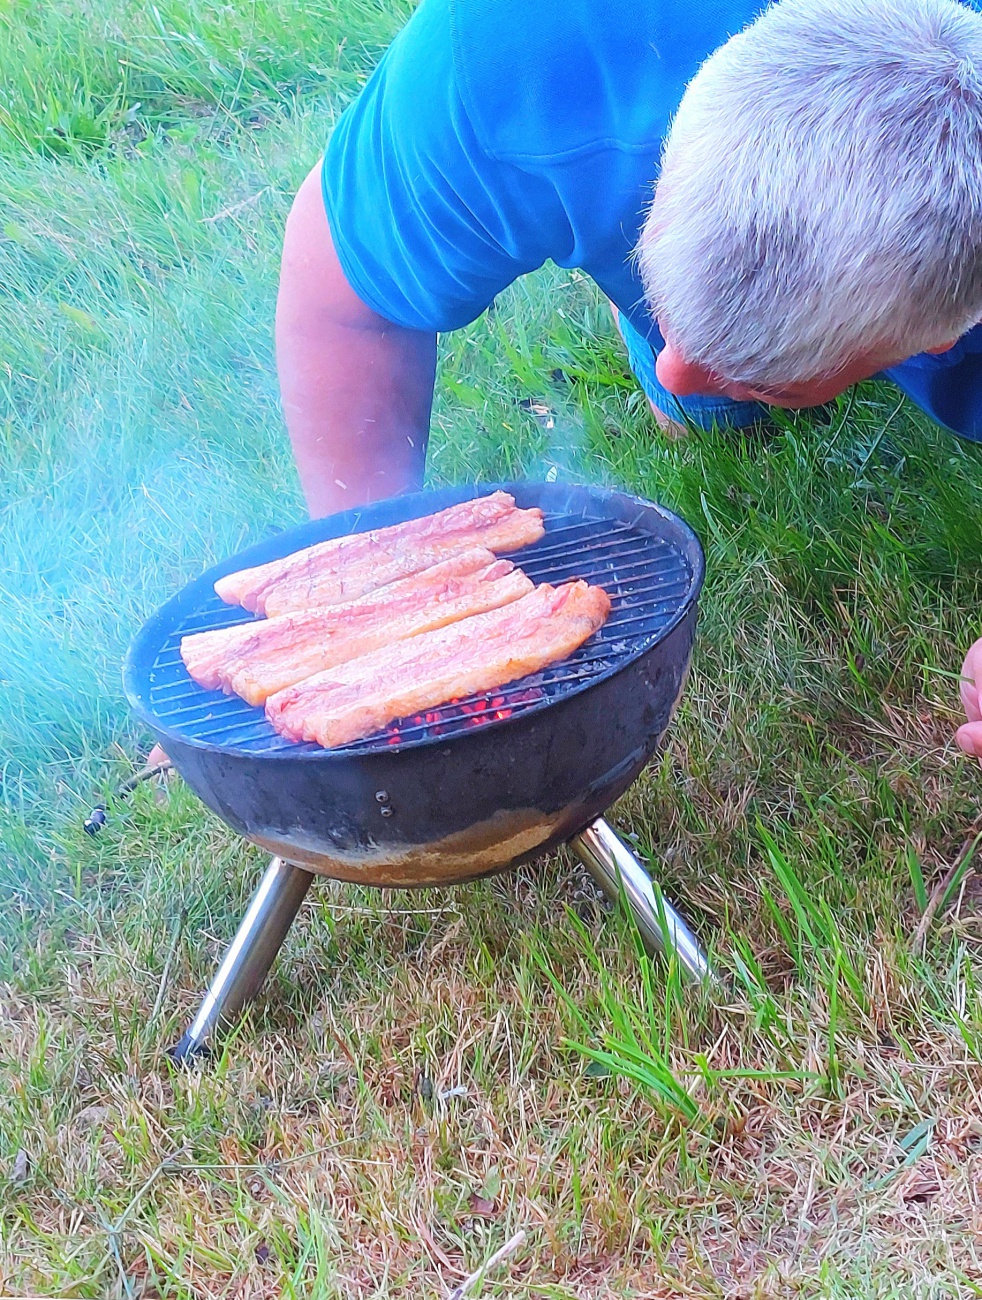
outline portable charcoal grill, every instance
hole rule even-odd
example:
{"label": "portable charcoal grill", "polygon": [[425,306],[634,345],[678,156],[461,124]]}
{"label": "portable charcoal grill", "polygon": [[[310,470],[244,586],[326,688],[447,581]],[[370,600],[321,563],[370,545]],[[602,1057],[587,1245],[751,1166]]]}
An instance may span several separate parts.
{"label": "portable charcoal grill", "polygon": [[[684,921],[658,892],[634,856],[601,816],[633,781],[656,750],[681,693],[690,660],[704,561],[697,538],[681,520],[653,503],[612,490],[555,484],[516,483],[467,486],[403,496],[306,524],[266,540],[202,574],[152,616],[132,643],[123,672],[128,698],[190,786],[230,826],[274,855],[195,1019],[173,1053],[181,1061],[202,1054],[220,1021],[229,1021],[258,991],[315,875],[378,886],[410,887],[461,882],[507,868],[567,841],[609,897],[626,896],[648,947],[673,950],[682,969],[695,979],[710,973],[706,959]],[[545,513],[546,536],[514,557],[535,583],[583,578],[607,589],[613,612],[601,631],[564,662],[484,696],[462,700],[397,723],[374,736],[332,750],[289,742],[273,731],[260,708],[198,686],[185,671],[178,649],[182,635],[251,620],[252,615],[219,601],[212,584],[227,573],[273,560],[322,540],[417,518],[501,487],[522,507],[539,506]]]}

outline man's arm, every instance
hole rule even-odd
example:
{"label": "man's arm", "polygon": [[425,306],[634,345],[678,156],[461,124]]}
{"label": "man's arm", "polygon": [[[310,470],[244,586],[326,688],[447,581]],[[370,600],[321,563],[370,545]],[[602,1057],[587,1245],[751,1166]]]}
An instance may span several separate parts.
{"label": "man's arm", "polygon": [[436,335],[396,326],[365,306],[348,284],[336,255],[323,203],[319,164],[307,177],[297,195],[286,226],[276,318],[276,352],[283,409],[310,515],[314,518],[421,486],[435,373]]}

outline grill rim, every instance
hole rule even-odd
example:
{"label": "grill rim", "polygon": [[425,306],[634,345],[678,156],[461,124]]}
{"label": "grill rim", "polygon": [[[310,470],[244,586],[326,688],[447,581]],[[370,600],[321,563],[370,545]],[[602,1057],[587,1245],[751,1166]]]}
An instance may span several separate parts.
{"label": "grill rim", "polygon": [[[659,503],[615,489],[584,484],[524,481],[473,483],[406,494],[294,526],[258,542],[212,566],[186,584],[147,619],[129,645],[123,664],[123,688],[131,708],[157,737],[202,752],[220,754],[246,762],[255,760],[311,763],[367,761],[384,753],[394,758],[433,745],[448,745],[463,738],[506,728],[584,694],[630,667],[669,637],[697,603],[705,580],[705,559],[700,540],[687,522]],[[543,509],[574,513],[591,507],[600,512],[594,522],[619,522],[638,527],[644,516],[658,515],[691,568],[692,576],[687,593],[670,618],[653,637],[640,639],[630,652],[606,669],[554,697],[548,696],[504,719],[492,719],[471,730],[450,734],[425,735],[393,745],[379,744],[377,748],[338,747],[330,749],[293,745],[256,755],[235,745],[211,742],[172,728],[152,707],[150,675],[162,645],[188,615],[188,603],[211,590],[215,581],[227,574],[285,556],[317,542],[410,520],[495,491],[509,492],[521,507],[540,505]],[[379,520],[375,515],[396,508],[399,517]]]}

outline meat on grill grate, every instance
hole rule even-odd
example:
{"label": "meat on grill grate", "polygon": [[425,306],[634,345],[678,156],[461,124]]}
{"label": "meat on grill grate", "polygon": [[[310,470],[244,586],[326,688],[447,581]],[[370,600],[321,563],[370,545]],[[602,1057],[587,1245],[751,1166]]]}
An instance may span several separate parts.
{"label": "meat on grill grate", "polygon": [[518,510],[510,494],[496,492],[407,523],[320,543],[264,565],[227,575],[214,584],[217,594],[228,603],[240,604],[251,611],[274,616],[295,610],[340,603],[427,568],[464,549],[479,546],[494,552],[516,550],[538,540],[543,534],[542,512],[537,509]]}
{"label": "meat on grill grate", "polygon": [[498,688],[566,658],[602,626],[610,610],[610,600],[601,588],[579,581],[556,588],[545,583],[511,604],[396,644],[318,674],[268,698],[265,712],[277,731],[291,739],[311,741],[328,748],[343,745],[375,733],[390,722],[455,699]]}
{"label": "meat on grill grate", "polygon": [[[422,573],[380,589],[348,604],[287,614],[253,624],[191,635],[182,639],[181,654],[191,676],[204,687],[233,692],[254,705],[263,704],[269,695],[314,675],[380,648],[515,601],[532,590],[532,582],[508,560],[495,560],[491,553],[477,548]],[[484,563],[475,571],[473,557]]]}
{"label": "meat on grill grate", "polygon": [[[544,537],[521,552],[521,567],[533,582],[559,584],[580,578],[603,587],[612,600],[612,611],[603,628],[562,663],[505,686],[493,695],[460,701],[392,725],[385,731],[330,752],[358,755],[411,747],[435,738],[443,740],[473,729],[476,722],[492,723],[543,708],[616,672],[658,640],[676,619],[693,589],[693,570],[676,543],[643,526],[635,526],[623,519],[546,509]],[[148,666],[148,702],[156,722],[178,737],[243,755],[266,756],[324,752],[314,744],[297,745],[276,733],[262,711],[235,697],[202,688],[189,678],[178,648],[183,636],[220,628],[259,626],[243,609],[223,603],[209,588],[163,639]]]}

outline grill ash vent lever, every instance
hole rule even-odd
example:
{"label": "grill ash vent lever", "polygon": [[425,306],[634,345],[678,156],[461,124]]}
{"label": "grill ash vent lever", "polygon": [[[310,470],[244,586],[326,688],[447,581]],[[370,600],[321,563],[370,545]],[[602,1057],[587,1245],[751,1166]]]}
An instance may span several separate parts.
{"label": "grill ash vent lever", "polygon": [[[207,1058],[215,1031],[232,1021],[259,991],[316,874],[273,857],[192,1024],[170,1054],[177,1063],[189,1065]],[[584,864],[602,890],[614,901],[626,898],[648,951],[677,959],[680,968],[691,981],[716,980],[708,961],[688,925],[658,890],[635,857],[604,818],[600,818],[568,842],[571,849]]]}
{"label": "grill ash vent lever", "polygon": [[[143,782],[163,773],[171,771],[173,766],[159,746],[155,746],[151,753],[145,766],[139,771],[120,785],[115,792],[115,798],[120,799],[131,793]],[[97,835],[107,821],[108,817],[105,803],[99,802],[93,806],[83,824],[84,831],[91,836]]]}

